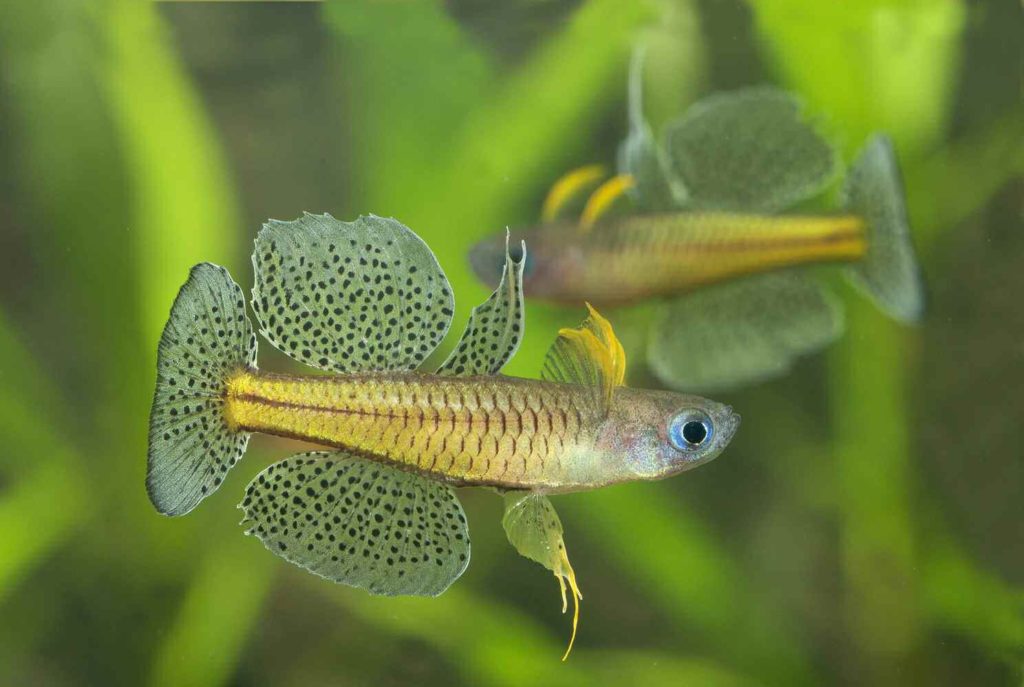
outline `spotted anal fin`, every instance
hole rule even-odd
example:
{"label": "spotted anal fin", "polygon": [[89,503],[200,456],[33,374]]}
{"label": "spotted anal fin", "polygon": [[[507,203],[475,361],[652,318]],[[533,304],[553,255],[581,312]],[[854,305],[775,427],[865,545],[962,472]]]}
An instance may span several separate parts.
{"label": "spotted anal fin", "polygon": [[794,270],[752,276],[709,287],[680,297],[666,305],[649,339],[647,355],[648,364],[657,377],[669,387],[690,392],[718,391],[778,376],[789,370],[799,357],[822,348],[837,338],[843,330],[842,312],[834,296],[810,276]]}
{"label": "spotted anal fin", "polygon": [[575,573],[569,561],[563,537],[563,530],[560,520],[549,499],[544,495],[520,492],[510,492],[505,495],[505,510],[502,523],[510,543],[523,556],[538,563],[554,573],[559,585],[562,598],[563,614],[568,610],[566,586],[573,598],[574,612],[571,638],[562,660],[567,659],[575,640],[579,616],[579,601],[583,598],[576,580]]}
{"label": "spotted anal fin", "polygon": [[602,413],[607,413],[615,387],[623,385],[625,374],[625,353],[609,322],[588,303],[589,317],[577,328],[563,328],[548,352],[541,373],[542,378],[547,380],[580,385],[592,389],[596,406]]}
{"label": "spotted anal fin", "polygon": [[255,276],[252,304],[262,333],[275,347],[296,360],[327,371],[346,372],[414,369],[434,350],[447,333],[453,314],[453,296],[448,280],[428,246],[408,228],[396,220],[369,215],[347,223],[328,215],[307,214],[293,222],[267,221],[256,240],[253,261]]}
{"label": "spotted anal fin", "polygon": [[246,513],[242,523],[273,553],[322,577],[379,595],[437,596],[446,590],[466,569],[470,556],[470,540],[464,512],[451,487],[369,460],[342,453],[313,452],[291,456],[264,469],[249,485],[240,508]]}
{"label": "spotted anal fin", "polygon": [[438,374],[465,376],[498,374],[504,366],[514,355],[523,337],[525,326],[522,277],[526,254],[526,245],[522,244],[518,260],[509,253],[509,239],[506,235],[505,262],[498,286],[488,299],[473,309],[467,327],[450,355],[437,371]]}
{"label": "spotted anal fin", "polygon": [[681,181],[689,193],[688,208],[749,212],[777,212],[819,193],[834,178],[838,168],[838,160],[834,150],[803,117],[799,101],[783,91],[763,86],[709,96],[693,105],[685,114],[667,126],[665,147],[670,173]]}
{"label": "spotted anal fin", "polygon": [[594,164],[575,168],[566,173],[553,184],[546,197],[542,207],[541,218],[544,223],[551,223],[570,213],[573,208],[581,199],[586,192],[593,189],[608,173],[603,165]]}

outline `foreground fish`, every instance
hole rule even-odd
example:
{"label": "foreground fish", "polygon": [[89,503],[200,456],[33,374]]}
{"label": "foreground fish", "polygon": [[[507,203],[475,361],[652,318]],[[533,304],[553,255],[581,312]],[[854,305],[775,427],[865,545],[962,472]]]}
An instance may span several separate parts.
{"label": "foreground fish", "polygon": [[159,345],[157,386],[151,415],[147,486],[153,505],[167,516],[188,513],[219,487],[255,432],[299,439],[331,447],[331,451],[298,454],[269,466],[250,483],[241,506],[248,528],[274,553],[323,577],[383,595],[440,595],[468,565],[470,545],[465,517],[451,486],[488,486],[506,493],[505,530],[516,550],[553,571],[561,586],[565,611],[565,582],[570,586],[578,618],[579,589],[562,540],[562,527],[546,494],[590,489],[620,482],[663,478],[712,460],[729,443],[740,421],[729,407],[699,397],[624,387],[625,355],[608,322],[592,309],[580,329],[563,329],[548,354],[540,381],[500,376],[523,336],[522,261],[506,257],[498,289],[473,312],[466,330],[446,361],[431,374],[417,369],[443,339],[453,316],[451,286],[430,250],[412,231],[393,219],[367,216],[350,223],[308,214],[295,222],[267,222],[255,242],[252,305],[262,334],[278,349],[299,361],[333,374],[300,376],[261,372],[256,369],[256,337],[247,318],[242,293],[224,268],[206,263],[195,266],[175,302]]}
{"label": "foreground fish", "polygon": [[[783,371],[792,357],[822,346],[842,332],[842,317],[829,293],[794,268],[829,263],[847,263],[850,276],[890,315],[903,322],[919,318],[923,300],[893,151],[886,137],[872,137],[847,175],[840,213],[777,214],[819,192],[835,176],[837,162],[830,146],[801,119],[798,103],[788,95],[771,89],[751,89],[707,98],[667,127],[664,145],[657,145],[638,113],[621,154],[621,173],[593,191],[578,221],[562,219],[571,201],[602,178],[594,167],[578,169],[556,183],[545,202],[543,226],[514,235],[531,245],[523,279],[527,296],[570,304],[587,301],[600,305],[628,305],[653,298],[673,298],[650,339],[649,361],[664,382],[687,388],[721,388]],[[470,262],[479,278],[493,284],[499,274],[504,236],[479,242],[470,252]],[[608,210],[623,194],[630,194],[637,213],[610,217]]]}

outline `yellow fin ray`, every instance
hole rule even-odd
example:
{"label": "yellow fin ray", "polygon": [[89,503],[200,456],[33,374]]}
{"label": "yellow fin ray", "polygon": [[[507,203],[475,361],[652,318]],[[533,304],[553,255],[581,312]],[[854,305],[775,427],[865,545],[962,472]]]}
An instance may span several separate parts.
{"label": "yellow fin ray", "polygon": [[593,192],[589,198],[580,217],[580,230],[584,233],[588,232],[599,219],[604,216],[625,193],[635,187],[635,180],[630,174],[619,174],[606,181]]}
{"label": "yellow fin ray", "polygon": [[556,220],[570,202],[586,189],[599,182],[607,173],[604,166],[596,164],[581,167],[571,170],[558,179],[552,186],[543,203],[541,217],[543,222],[547,223]]}
{"label": "yellow fin ray", "polygon": [[543,379],[592,387],[595,391],[595,399],[603,412],[607,412],[615,388],[624,384],[626,365],[624,350],[609,321],[598,313],[588,302],[588,318],[577,328],[563,328],[548,353],[541,374]]}
{"label": "yellow fin ray", "polygon": [[541,494],[518,492],[510,492],[505,495],[505,511],[502,522],[510,543],[523,556],[540,564],[553,572],[559,584],[562,601],[562,613],[568,610],[566,586],[571,590],[574,604],[572,634],[562,660],[566,660],[573,647],[577,632],[579,616],[579,601],[583,598],[567,555],[561,522],[549,499]]}

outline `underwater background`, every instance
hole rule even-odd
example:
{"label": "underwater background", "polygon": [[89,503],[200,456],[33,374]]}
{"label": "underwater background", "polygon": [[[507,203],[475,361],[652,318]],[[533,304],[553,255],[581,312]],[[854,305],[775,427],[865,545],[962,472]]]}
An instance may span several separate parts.
{"label": "underwater background", "polygon": [[[1024,685],[1024,34],[1020,2],[725,0],[418,0],[323,3],[154,3],[114,0],[41,0],[0,5],[0,684],[5,685],[681,685]],[[631,51],[646,49],[645,107],[656,127],[708,92],[769,83],[798,95],[848,161],[873,130],[891,135],[903,169],[911,226],[929,296],[918,327],[897,325],[840,281],[848,331],[834,347],[803,359],[783,378],[715,396],[743,413],[743,427],[721,459],[676,478],[556,497],[584,597],[574,655],[560,664],[568,629],[552,576],[516,554],[500,529],[501,500],[485,490],[460,490],[473,535],[473,563],[459,582],[437,599],[385,599],[323,581],[270,555],[237,527],[242,486],[272,460],[296,451],[292,442],[259,436],[219,494],[186,518],[157,515],[144,490],[147,422],[154,384],[156,343],[175,293],[196,261],[222,263],[249,289],[251,241],[266,218],[293,219],[306,210],[349,219],[368,212],[399,218],[433,247],[457,294],[456,331],[488,291],[472,277],[465,253],[472,242],[508,226],[533,224],[550,183],[572,166],[613,163],[626,126],[626,83]],[[584,308],[529,305],[525,343],[505,373],[535,377],[558,327],[580,322]],[[282,371],[297,367],[264,343],[260,367]],[[627,342],[634,313],[606,312]],[[633,384],[651,384],[640,360],[630,361]]]}

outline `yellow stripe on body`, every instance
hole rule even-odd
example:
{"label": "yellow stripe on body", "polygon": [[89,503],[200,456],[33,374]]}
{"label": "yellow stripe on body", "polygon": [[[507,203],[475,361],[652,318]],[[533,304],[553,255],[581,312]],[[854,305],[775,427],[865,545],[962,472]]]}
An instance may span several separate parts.
{"label": "yellow stripe on body", "polygon": [[863,258],[867,247],[863,219],[852,215],[820,216],[765,216],[724,213],[687,213],[678,215],[644,216],[631,218],[601,228],[600,235],[595,234],[585,259],[586,271],[580,288],[600,303],[622,303],[645,297],[678,293],[738,276],[805,264],[841,261],[852,262]]}
{"label": "yellow stripe on body", "polygon": [[535,381],[495,377],[452,378],[403,373],[385,373],[368,375],[297,377],[241,371],[229,380],[225,411],[231,428],[296,438],[380,458],[455,483],[558,489],[571,480],[572,467],[566,456],[585,446],[595,430],[585,425],[576,407],[578,392],[564,386]]}

